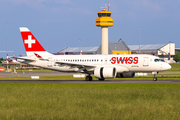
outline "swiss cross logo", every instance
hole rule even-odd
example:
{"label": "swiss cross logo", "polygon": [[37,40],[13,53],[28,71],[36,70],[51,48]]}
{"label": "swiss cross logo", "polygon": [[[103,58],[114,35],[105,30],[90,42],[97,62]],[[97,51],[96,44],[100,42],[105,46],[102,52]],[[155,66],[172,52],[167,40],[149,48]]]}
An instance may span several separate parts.
{"label": "swiss cross logo", "polygon": [[32,35],[28,35],[28,39],[26,41],[25,39],[25,44],[28,44],[28,48],[32,48],[32,44],[35,43],[35,39],[32,39]]}

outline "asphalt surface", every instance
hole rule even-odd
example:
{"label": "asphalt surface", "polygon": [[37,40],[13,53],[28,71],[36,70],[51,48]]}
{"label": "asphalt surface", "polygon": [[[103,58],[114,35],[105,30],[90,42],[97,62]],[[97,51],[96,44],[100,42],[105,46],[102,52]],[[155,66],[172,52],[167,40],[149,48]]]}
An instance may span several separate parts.
{"label": "asphalt surface", "polygon": [[0,83],[76,83],[80,84],[78,83],[82,84],[86,83],[101,84],[180,84],[180,80],[161,80],[157,81],[147,80],[110,80],[100,81],[96,80],[92,81],[78,80],[0,80]]}
{"label": "asphalt surface", "polygon": [[[95,80],[91,81],[79,80],[0,80],[0,83],[83,83],[81,84],[85,83],[102,84],[180,84],[180,80],[160,80],[156,81],[150,80],[107,80],[103,81]],[[54,72],[43,72],[31,71],[27,71],[25,72],[19,72],[16,74],[15,74],[8,72],[0,72],[0,77],[21,77],[38,76],[64,76],[73,75],[73,73]]]}
{"label": "asphalt surface", "polygon": [[38,76],[64,76],[73,75],[73,73],[69,73],[59,72],[45,72],[31,71],[26,71],[24,72],[18,72],[15,74],[12,72],[13,73],[9,72],[0,72],[0,77],[23,77]]}

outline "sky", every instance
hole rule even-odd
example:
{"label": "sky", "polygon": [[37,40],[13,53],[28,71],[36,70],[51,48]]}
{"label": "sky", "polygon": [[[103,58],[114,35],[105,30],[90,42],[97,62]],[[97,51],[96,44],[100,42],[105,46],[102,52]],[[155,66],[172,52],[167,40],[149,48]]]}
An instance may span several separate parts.
{"label": "sky", "polygon": [[[0,0],[0,51],[7,51],[7,27],[8,29],[8,51],[15,51],[8,54],[11,56],[14,54],[17,56],[26,54],[21,35],[18,27],[26,27],[30,29],[30,30],[45,49],[50,52],[55,53],[61,50],[66,47],[79,47],[79,43],[82,48],[83,47],[87,47],[100,46],[101,42],[101,28],[95,26],[95,21],[97,17],[97,12],[108,3],[108,0],[93,0],[89,1],[85,0]],[[110,9],[114,23],[113,27],[109,27],[109,41],[116,42],[121,38],[128,45],[139,45],[139,31],[140,33],[140,40],[142,45],[151,44],[166,44],[170,42],[170,41],[174,43],[176,48],[180,48],[180,0],[110,0]],[[6,58],[6,52],[0,52],[0,57]],[[79,38],[81,41],[79,42]]]}

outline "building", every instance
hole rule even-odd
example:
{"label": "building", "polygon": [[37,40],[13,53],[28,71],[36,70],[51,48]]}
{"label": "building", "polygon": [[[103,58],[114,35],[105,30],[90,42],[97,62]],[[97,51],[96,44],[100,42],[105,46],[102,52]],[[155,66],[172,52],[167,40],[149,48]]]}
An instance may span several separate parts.
{"label": "building", "polygon": [[29,69],[40,68],[35,66],[22,63],[20,63],[20,69]]}
{"label": "building", "polygon": [[[175,43],[161,44],[154,44],[140,45],[140,51],[139,49],[139,45],[126,45],[126,43],[121,39],[117,42],[109,42],[108,44],[108,48],[109,54],[148,54],[158,56],[163,59],[166,60],[173,60],[173,59],[175,55]],[[82,48],[76,47],[68,47],[58,52],[59,53],[68,55],[69,54],[80,54],[79,50],[80,52],[81,50],[81,54],[101,54],[101,46],[97,46],[93,47],[80,47]],[[180,51],[180,49],[176,49],[176,51]]]}
{"label": "building", "polygon": [[[20,68],[21,69],[27,69],[40,68],[35,66],[34,66],[23,63],[16,62],[10,61],[9,61],[8,65],[9,63],[9,68],[11,68],[15,66]],[[2,61],[2,64],[0,64],[6,68],[7,68],[7,61]]]}
{"label": "building", "polygon": [[[85,55],[86,53],[86,55],[91,54],[102,54],[101,50],[101,46],[96,46],[94,47],[67,47],[64,49],[58,52],[58,54],[62,53],[66,55],[70,55],[74,54],[72,55],[80,54],[80,53]],[[108,47],[108,53],[111,54],[131,54],[131,50],[129,48],[125,43],[125,42],[120,39],[118,42],[109,42],[108,45],[109,49]]]}
{"label": "building", "polygon": [[165,60],[173,60],[173,59],[175,55],[175,43],[170,43],[166,44],[152,44],[144,45],[140,45],[140,51],[139,49],[139,45],[128,45],[128,46],[130,49],[133,55],[134,54],[149,54],[157,56],[159,56],[159,57],[164,59]]}
{"label": "building", "polygon": [[[109,51],[108,53],[111,54],[131,54],[131,52],[130,48],[126,45],[124,41],[123,42],[121,38],[118,42],[110,42],[108,43]],[[100,46],[97,51],[97,54],[101,54],[101,46]]]}
{"label": "building", "polygon": [[175,54],[178,53],[180,53],[180,48],[175,48]]}
{"label": "building", "polygon": [[93,47],[66,47],[66,48],[62,50],[55,54],[71,55],[77,55],[81,53],[82,54],[87,54],[85,55],[92,54],[97,54],[97,51],[99,47],[97,46]]}

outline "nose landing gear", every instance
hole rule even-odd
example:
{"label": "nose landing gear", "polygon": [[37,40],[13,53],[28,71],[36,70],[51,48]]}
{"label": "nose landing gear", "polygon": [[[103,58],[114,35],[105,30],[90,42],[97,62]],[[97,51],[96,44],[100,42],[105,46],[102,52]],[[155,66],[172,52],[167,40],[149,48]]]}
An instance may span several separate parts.
{"label": "nose landing gear", "polygon": [[[157,81],[157,77],[155,77],[153,78],[153,81]],[[154,75],[155,76],[155,75]]]}
{"label": "nose landing gear", "polygon": [[155,75],[154,76],[153,81],[157,81],[156,73],[157,74],[159,73],[157,72],[153,72],[151,73]]}

